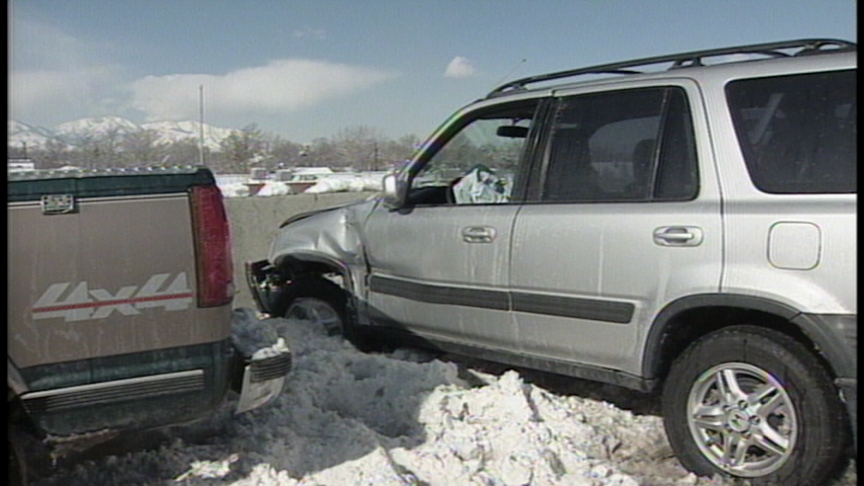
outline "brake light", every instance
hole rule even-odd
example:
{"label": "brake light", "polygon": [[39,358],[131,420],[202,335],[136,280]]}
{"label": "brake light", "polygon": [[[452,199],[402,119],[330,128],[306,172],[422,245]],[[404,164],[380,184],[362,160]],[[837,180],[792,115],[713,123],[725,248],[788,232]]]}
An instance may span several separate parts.
{"label": "brake light", "polygon": [[196,263],[198,307],[213,307],[231,303],[233,299],[233,263],[232,259],[229,224],[221,192],[217,185],[197,186],[191,189],[191,202]]}

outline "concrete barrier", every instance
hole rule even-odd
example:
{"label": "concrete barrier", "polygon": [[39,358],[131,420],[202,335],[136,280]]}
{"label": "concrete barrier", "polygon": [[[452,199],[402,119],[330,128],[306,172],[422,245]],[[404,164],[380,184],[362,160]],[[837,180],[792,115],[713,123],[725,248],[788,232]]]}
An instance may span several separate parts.
{"label": "concrete barrier", "polygon": [[254,303],[247,287],[244,266],[245,262],[266,259],[273,239],[279,231],[279,225],[288,218],[299,213],[343,205],[351,202],[368,198],[374,192],[340,192],[336,193],[305,194],[259,197],[231,197],[225,199],[229,219],[233,252],[235,296],[233,307],[254,307]]}

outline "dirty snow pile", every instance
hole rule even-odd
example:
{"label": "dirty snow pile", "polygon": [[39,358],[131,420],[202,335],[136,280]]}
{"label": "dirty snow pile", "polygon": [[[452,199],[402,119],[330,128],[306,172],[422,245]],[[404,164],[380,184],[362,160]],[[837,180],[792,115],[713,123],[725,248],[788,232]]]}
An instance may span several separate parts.
{"label": "dirty snow pile", "polygon": [[[260,319],[251,309],[235,309],[234,320],[264,320],[290,342],[295,364],[283,394],[266,406],[235,416],[232,412],[233,401],[212,418],[190,426],[170,430],[156,447],[83,461],[36,483],[40,486],[128,485],[343,486],[371,485],[482,486],[528,485],[597,486],[603,485],[712,486],[733,484],[718,478],[699,478],[685,471],[673,457],[657,415],[633,413],[589,396],[601,388],[612,401],[633,394],[613,387],[582,385],[582,391],[556,393],[530,382],[524,375],[512,370],[483,371],[481,367],[468,367],[413,349],[399,349],[386,354],[361,353],[340,338],[326,336],[320,324],[290,319]],[[855,484],[854,466],[839,485]]]}
{"label": "dirty snow pile", "polygon": [[374,173],[364,173],[349,175],[340,175],[328,176],[323,178],[313,186],[307,189],[305,193],[351,192],[376,191],[380,191],[382,188],[383,173],[378,172]]}

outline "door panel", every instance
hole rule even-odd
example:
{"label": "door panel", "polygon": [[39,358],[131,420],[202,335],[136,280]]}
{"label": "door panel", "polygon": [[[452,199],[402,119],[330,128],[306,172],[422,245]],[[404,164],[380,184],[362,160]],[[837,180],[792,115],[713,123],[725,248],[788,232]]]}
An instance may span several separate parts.
{"label": "door panel", "polygon": [[[575,360],[592,365],[626,370],[635,373],[641,356],[640,345],[647,331],[646,325],[664,305],[678,297],[700,291],[715,292],[719,281],[720,233],[718,206],[691,202],[654,204],[627,203],[605,204],[540,204],[524,206],[517,219],[514,234],[511,281],[522,349],[525,353],[541,355],[560,360]],[[672,224],[699,227],[705,234],[699,246],[677,246],[659,245],[654,240],[654,229]],[[537,296],[557,296],[564,311],[547,306],[529,313],[516,304],[520,298],[527,301],[537,300]]]}
{"label": "door panel", "polygon": [[719,193],[706,141],[704,116],[691,110],[688,96],[698,100],[698,91],[692,83],[682,80],[678,86],[637,84],[622,90],[621,85],[599,92],[561,92],[552,115],[538,198],[522,207],[515,222],[511,260],[511,287],[522,352],[526,354],[640,374],[644,338],[655,316],[666,305],[681,296],[718,291],[721,272],[722,230]]}
{"label": "door panel", "polygon": [[510,277],[509,254],[513,222],[518,209],[530,155],[526,148],[531,137],[532,120],[542,99],[532,98],[503,104],[495,102],[456,116],[406,169],[412,177],[406,206],[394,212],[379,206],[365,224],[364,235],[370,274],[368,298],[369,314],[375,324],[402,327],[420,335],[491,348],[518,349],[516,328],[510,308],[508,288]]}
{"label": "door panel", "polygon": [[[509,279],[508,253],[512,222],[517,206],[505,205],[459,206],[419,207],[407,214],[379,209],[372,214],[366,225],[366,245],[371,271],[369,299],[370,311],[379,323],[400,324],[409,330],[424,335],[441,338],[493,343],[503,345],[514,338],[515,329],[508,311],[506,284]],[[492,234],[488,240],[476,237],[478,227]],[[476,235],[466,238],[465,232]]]}

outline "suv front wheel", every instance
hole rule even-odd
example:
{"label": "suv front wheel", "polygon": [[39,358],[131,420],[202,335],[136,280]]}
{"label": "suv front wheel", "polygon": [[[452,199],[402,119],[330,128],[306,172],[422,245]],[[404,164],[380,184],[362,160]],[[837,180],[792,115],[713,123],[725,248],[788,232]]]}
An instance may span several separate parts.
{"label": "suv front wheel", "polygon": [[353,323],[348,293],[330,280],[320,277],[307,277],[298,280],[284,287],[276,299],[276,315],[287,318],[294,318],[320,324],[328,336],[341,336],[359,350],[366,352],[380,351],[382,345],[368,332],[360,331]]}
{"label": "suv front wheel", "polygon": [[333,283],[322,278],[306,278],[295,282],[287,286],[283,295],[279,297],[282,306],[285,310],[280,313],[287,318],[294,318],[314,322],[322,326],[328,335],[346,335],[346,296],[344,291]]}
{"label": "suv front wheel", "polygon": [[744,478],[756,485],[825,485],[843,465],[848,438],[845,413],[831,379],[821,362],[800,343],[781,333],[753,326],[736,326],[707,335],[690,346],[674,361],[663,390],[662,403],[665,428],[672,448],[684,466],[698,475],[711,476],[715,474]]}

